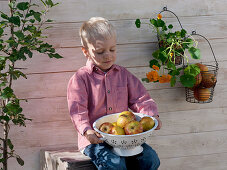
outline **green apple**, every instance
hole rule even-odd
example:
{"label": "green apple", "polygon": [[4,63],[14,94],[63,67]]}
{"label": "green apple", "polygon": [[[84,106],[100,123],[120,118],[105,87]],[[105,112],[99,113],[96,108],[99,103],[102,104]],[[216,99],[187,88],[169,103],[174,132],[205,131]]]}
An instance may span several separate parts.
{"label": "green apple", "polygon": [[150,117],[143,117],[142,119],[141,117],[140,123],[141,123],[143,127],[143,131],[147,131],[153,128],[155,124],[154,120]]}
{"label": "green apple", "polygon": [[125,135],[125,133],[124,129],[119,126],[118,127],[117,125],[113,127],[111,133],[111,134],[118,135]]}

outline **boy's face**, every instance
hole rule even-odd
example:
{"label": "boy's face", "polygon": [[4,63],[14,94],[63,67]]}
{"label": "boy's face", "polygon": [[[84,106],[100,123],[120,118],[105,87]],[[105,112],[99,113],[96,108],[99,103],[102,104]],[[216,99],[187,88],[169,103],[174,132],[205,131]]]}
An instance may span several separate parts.
{"label": "boy's face", "polygon": [[87,43],[87,47],[89,48],[85,49],[84,46],[82,49],[84,53],[88,58],[92,60],[95,65],[99,67],[102,71],[106,71],[115,63],[116,57],[116,37],[112,37],[112,38],[105,40],[96,40],[95,42],[91,43]]}

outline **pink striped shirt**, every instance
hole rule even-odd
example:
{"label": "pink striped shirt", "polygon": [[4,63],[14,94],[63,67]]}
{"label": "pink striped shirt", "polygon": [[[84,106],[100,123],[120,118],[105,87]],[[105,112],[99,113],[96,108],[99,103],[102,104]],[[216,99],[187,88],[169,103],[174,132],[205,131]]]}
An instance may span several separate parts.
{"label": "pink striped shirt", "polygon": [[78,147],[80,150],[90,144],[90,142],[83,135],[86,130],[92,129],[92,125],[94,121],[102,116],[109,114],[125,111],[129,108],[134,112],[147,114],[153,116],[158,115],[157,108],[156,104],[140,81],[133,75],[123,67],[114,64],[109,71],[105,73],[95,66],[92,62],[88,60],[85,66],[81,68],[73,75],[69,81],[67,90],[67,94],[68,106],[72,121],[75,127],[78,132]]}

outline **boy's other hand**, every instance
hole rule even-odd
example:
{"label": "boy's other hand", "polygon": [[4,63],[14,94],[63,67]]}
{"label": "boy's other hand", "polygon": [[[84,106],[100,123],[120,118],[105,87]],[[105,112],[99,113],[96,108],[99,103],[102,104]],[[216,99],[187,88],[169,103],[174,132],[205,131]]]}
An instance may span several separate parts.
{"label": "boy's other hand", "polygon": [[156,129],[154,130],[158,130],[162,127],[162,123],[159,117],[158,116],[154,116],[157,120],[158,121],[158,125]]}
{"label": "boy's other hand", "polygon": [[104,143],[103,142],[103,140],[98,139],[103,136],[100,135],[100,134],[93,130],[87,130],[84,135],[90,142],[92,144]]}

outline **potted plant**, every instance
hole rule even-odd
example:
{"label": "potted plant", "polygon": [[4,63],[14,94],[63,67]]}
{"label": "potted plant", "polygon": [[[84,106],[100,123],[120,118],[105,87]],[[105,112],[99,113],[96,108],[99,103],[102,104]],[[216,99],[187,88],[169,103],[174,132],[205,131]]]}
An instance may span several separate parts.
{"label": "potted plant", "polygon": [[[151,19],[149,23],[144,23],[149,25],[157,34],[159,48],[152,53],[154,59],[150,60],[149,64],[152,69],[149,73],[146,74],[147,77],[141,80],[148,82],[153,82],[166,83],[170,82],[171,86],[175,86],[176,82],[178,81],[185,87],[189,87],[189,88],[193,87],[196,83],[196,77],[200,72],[199,67],[195,64],[189,64],[189,57],[187,54],[188,51],[191,57],[191,58],[196,60],[201,58],[200,51],[197,47],[198,42],[190,35],[188,35],[186,30],[182,29],[178,31],[173,31],[173,25],[171,24],[167,26],[165,22],[162,19],[162,15],[158,14],[156,20],[155,18]],[[140,27],[142,23],[140,19],[136,19],[135,24],[137,28],[141,28]],[[186,64],[182,64],[182,62],[186,61]]]}

